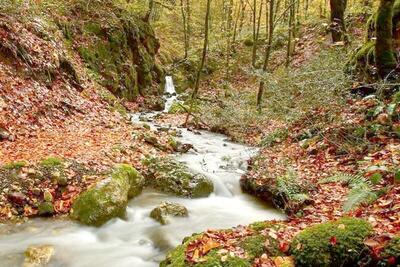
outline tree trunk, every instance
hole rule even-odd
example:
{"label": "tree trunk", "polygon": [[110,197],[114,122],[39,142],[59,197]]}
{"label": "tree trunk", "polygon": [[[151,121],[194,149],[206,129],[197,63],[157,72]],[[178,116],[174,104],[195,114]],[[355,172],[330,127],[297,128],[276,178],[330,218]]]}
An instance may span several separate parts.
{"label": "tree trunk", "polygon": [[[265,73],[267,71],[272,47],[273,36],[275,24],[274,26],[274,0],[270,0],[269,5],[269,12],[267,7],[267,9],[269,21],[268,24],[268,41],[265,53],[263,68],[263,72]],[[264,93],[264,87],[265,83],[263,79],[261,79],[259,87],[257,97],[257,106],[259,110],[261,110],[262,100]]]}
{"label": "tree trunk", "polygon": [[151,21],[154,9],[154,0],[150,0],[149,3],[149,7],[147,13],[145,17],[145,21],[148,22],[150,22]]}
{"label": "tree trunk", "polygon": [[187,19],[186,8],[185,10],[184,0],[181,0],[180,4],[181,4],[182,21],[183,25],[184,41],[184,58],[186,59],[188,56],[189,43],[188,42]]}
{"label": "tree trunk", "polygon": [[256,13],[257,7],[257,0],[253,0],[252,24],[253,34],[253,41],[252,58],[252,64],[253,68],[255,68],[256,62],[256,54],[257,48],[256,31],[257,11]]}
{"label": "tree trunk", "polygon": [[203,48],[202,57],[197,73],[194,91],[193,90],[192,99],[193,99],[197,96],[199,88],[200,82],[201,73],[204,67],[207,54],[208,43],[209,37],[209,28],[210,10],[211,0],[207,0],[207,5],[205,21],[205,27],[204,34],[205,32]]}
{"label": "tree trunk", "polygon": [[204,34],[205,32],[204,38],[204,42],[203,47],[202,56],[198,69],[197,73],[196,78],[195,86],[191,96],[191,105],[185,121],[185,125],[187,128],[187,122],[188,124],[189,117],[193,109],[193,105],[196,98],[198,94],[200,83],[201,73],[204,67],[206,58],[207,57],[207,53],[209,38],[209,28],[210,12],[211,0],[207,0],[207,4],[205,20]]}
{"label": "tree trunk", "polygon": [[286,56],[286,60],[285,64],[286,68],[288,68],[290,64],[292,54],[293,48],[292,50],[294,35],[294,26],[295,6],[295,0],[290,0],[289,15],[288,35],[287,51]]}
{"label": "tree trunk", "polygon": [[347,0],[330,0],[331,16],[331,28],[332,40],[334,43],[337,42],[344,41],[344,38],[346,30],[344,18],[344,16],[347,4]]}
{"label": "tree trunk", "polygon": [[376,22],[376,41],[375,52],[376,62],[378,70],[380,76],[384,79],[388,76],[391,71],[395,69],[397,64],[394,50],[393,45],[393,12],[394,0],[381,0],[377,15]]}

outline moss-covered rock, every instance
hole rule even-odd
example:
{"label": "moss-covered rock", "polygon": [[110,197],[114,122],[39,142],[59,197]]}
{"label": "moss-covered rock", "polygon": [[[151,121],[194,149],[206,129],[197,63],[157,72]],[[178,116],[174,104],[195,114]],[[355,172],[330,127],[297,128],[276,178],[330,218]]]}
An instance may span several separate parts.
{"label": "moss-covered rock", "polygon": [[370,224],[364,220],[352,218],[342,218],[342,219],[317,225],[307,228],[298,234],[293,240],[291,246],[291,253],[295,258],[296,266],[318,266],[322,267],[327,266],[356,266],[358,261],[361,257],[363,252],[367,251],[363,241],[372,234],[372,228]]}
{"label": "moss-covered rock", "polygon": [[150,216],[150,217],[154,219],[162,224],[168,224],[169,222],[169,217],[187,217],[188,215],[188,210],[182,205],[175,203],[168,202],[164,202],[158,206],[151,211]]}
{"label": "moss-covered rock", "polygon": [[250,176],[244,176],[240,181],[241,187],[243,191],[253,195],[273,204],[273,205],[289,214],[293,214],[300,210],[303,206],[308,204],[312,201],[309,196],[309,192],[312,188],[299,178],[293,172],[288,172],[287,174],[277,177],[271,176],[260,180]]}
{"label": "moss-covered rock", "polygon": [[192,174],[185,165],[167,157],[163,158],[151,157],[144,160],[144,164],[146,165],[148,170],[146,175],[148,176],[150,185],[164,192],[171,193],[180,196],[195,198],[208,196],[213,192],[214,188],[212,181],[200,174]]}
{"label": "moss-covered rock", "polygon": [[118,165],[108,177],[100,182],[96,185],[80,195],[73,204],[71,217],[87,225],[100,226],[109,220],[116,217],[121,217],[125,215],[126,208],[129,198],[136,196],[140,193],[144,185],[144,181],[142,176],[138,174],[134,168],[128,165]]}

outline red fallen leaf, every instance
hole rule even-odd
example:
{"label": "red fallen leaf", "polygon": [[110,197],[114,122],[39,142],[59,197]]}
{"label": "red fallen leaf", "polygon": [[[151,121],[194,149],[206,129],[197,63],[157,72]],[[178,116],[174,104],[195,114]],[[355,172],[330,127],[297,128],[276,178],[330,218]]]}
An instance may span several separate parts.
{"label": "red fallen leaf", "polygon": [[391,265],[396,265],[396,258],[393,256],[388,259],[388,264]]}
{"label": "red fallen leaf", "polygon": [[329,241],[332,246],[335,246],[337,243],[337,238],[334,236],[330,238],[330,241]]}
{"label": "red fallen leaf", "polygon": [[290,246],[289,244],[285,242],[281,242],[279,245],[279,248],[281,252],[285,253],[289,251]]}
{"label": "red fallen leaf", "polygon": [[380,254],[382,250],[382,247],[376,247],[372,248],[372,253],[371,253],[374,259],[379,259],[381,258]]}

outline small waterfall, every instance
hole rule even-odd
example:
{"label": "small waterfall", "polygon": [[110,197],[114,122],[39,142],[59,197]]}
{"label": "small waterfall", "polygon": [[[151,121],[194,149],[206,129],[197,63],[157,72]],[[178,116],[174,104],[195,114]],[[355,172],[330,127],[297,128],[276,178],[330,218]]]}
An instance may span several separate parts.
{"label": "small waterfall", "polygon": [[172,76],[166,76],[165,78],[166,82],[165,87],[165,93],[168,94],[172,95],[176,94],[176,92]]}
{"label": "small waterfall", "polygon": [[166,76],[165,79],[166,82],[165,87],[165,92],[164,90],[165,95],[164,97],[166,101],[165,103],[165,107],[164,112],[168,112],[175,101],[178,101],[176,92],[175,87],[172,76]]}

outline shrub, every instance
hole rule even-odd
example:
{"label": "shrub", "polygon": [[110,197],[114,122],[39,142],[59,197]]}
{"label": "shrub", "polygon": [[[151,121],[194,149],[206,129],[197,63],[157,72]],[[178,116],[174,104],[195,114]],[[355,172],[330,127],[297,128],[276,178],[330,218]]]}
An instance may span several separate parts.
{"label": "shrub", "polygon": [[294,238],[291,247],[291,253],[295,256],[296,266],[333,266],[356,266],[357,262],[366,248],[363,242],[365,238],[372,234],[372,228],[370,224],[364,220],[352,218],[342,218],[342,219],[321,224],[310,227],[304,230]]}
{"label": "shrub", "polygon": [[379,263],[379,266],[399,266],[395,264],[400,264],[400,236],[392,239],[385,247],[381,255],[382,259]]}

